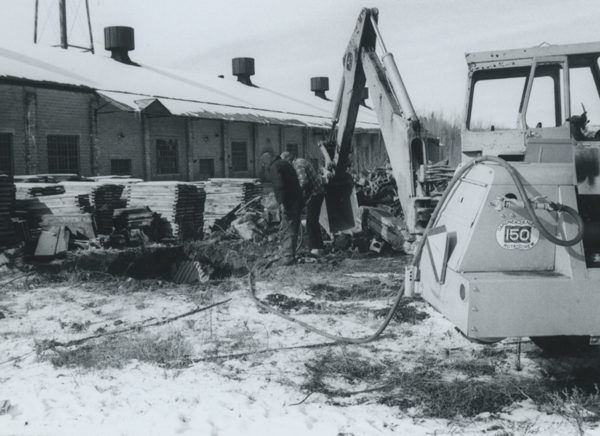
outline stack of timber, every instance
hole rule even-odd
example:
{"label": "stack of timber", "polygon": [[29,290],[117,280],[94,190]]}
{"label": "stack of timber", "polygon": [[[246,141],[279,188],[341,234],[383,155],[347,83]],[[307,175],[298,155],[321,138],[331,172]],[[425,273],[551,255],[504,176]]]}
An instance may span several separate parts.
{"label": "stack of timber", "polygon": [[114,209],[113,221],[116,229],[124,229],[128,230],[139,229],[146,229],[152,227],[153,218],[153,214],[148,207],[132,207],[130,208]]}
{"label": "stack of timber", "polygon": [[166,182],[147,182],[132,184],[127,191],[127,207],[148,207],[152,211],[160,215],[164,221],[163,235],[167,237],[183,240],[201,238],[203,234],[204,220],[204,207],[206,196],[204,189],[194,184],[172,181]]}
{"label": "stack of timber", "polygon": [[15,241],[15,229],[11,217],[14,213],[15,199],[15,187],[10,177],[6,174],[0,173],[0,246],[7,246],[12,245]]}
{"label": "stack of timber", "polygon": [[96,185],[92,192],[92,198],[95,209],[95,215],[98,234],[110,234],[113,230],[113,220],[114,210],[117,209],[124,208],[126,204],[126,200],[122,199],[123,185],[115,184],[103,184],[99,185]]}
{"label": "stack of timber", "polygon": [[401,218],[393,216],[392,214],[382,209],[367,207],[363,207],[362,222],[363,228],[367,228],[377,235],[394,249],[399,251],[403,250],[404,237],[401,231],[403,223]]}
{"label": "stack of timber", "polygon": [[90,210],[89,196],[85,195],[81,195],[59,194],[60,195],[48,195],[18,200],[16,202],[17,215],[23,218],[27,222],[32,238],[38,238],[40,231],[41,223],[45,215],[70,216],[75,216],[84,214]]}
{"label": "stack of timber", "polygon": [[87,195],[91,197],[92,194],[98,185],[92,181],[65,181],[60,184],[64,187],[65,193],[69,194],[80,195]]}
{"label": "stack of timber", "polygon": [[16,191],[16,200],[22,200],[42,196],[65,194],[65,188],[61,184],[51,183],[36,183],[18,182],[15,183]]}
{"label": "stack of timber", "polygon": [[207,228],[212,228],[217,220],[221,219],[231,212],[237,207],[252,202],[252,208],[259,209],[262,207],[261,200],[255,201],[256,197],[262,197],[262,193],[263,189],[259,179],[247,179],[213,178],[204,183],[204,187],[206,194],[205,221]]}

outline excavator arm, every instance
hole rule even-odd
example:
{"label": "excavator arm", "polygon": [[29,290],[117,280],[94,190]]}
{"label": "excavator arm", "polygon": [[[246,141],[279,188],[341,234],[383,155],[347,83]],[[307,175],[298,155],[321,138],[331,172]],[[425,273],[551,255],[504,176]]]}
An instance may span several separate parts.
{"label": "excavator arm", "polygon": [[[355,226],[352,210],[352,180],[347,171],[350,161],[349,157],[352,150],[352,139],[360,105],[363,88],[368,86],[397,186],[399,199],[402,207],[407,228],[410,233],[419,233],[425,227],[437,200],[432,194],[440,186],[432,181],[439,180],[439,168],[428,169],[428,158],[431,150],[437,148],[439,144],[436,139],[428,137],[421,125],[413,107],[392,55],[386,49],[377,26],[378,10],[365,8],[361,12],[343,58],[344,73],[337,97],[329,143],[322,147],[334,170],[334,176],[327,186],[326,203],[329,226],[332,231],[344,230]],[[380,57],[376,49],[377,42],[384,54]]]}

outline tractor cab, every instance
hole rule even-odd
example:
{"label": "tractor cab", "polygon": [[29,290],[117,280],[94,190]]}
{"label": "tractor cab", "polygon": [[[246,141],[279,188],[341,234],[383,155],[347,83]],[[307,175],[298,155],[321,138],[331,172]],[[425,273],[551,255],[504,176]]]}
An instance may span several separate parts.
{"label": "tractor cab", "polygon": [[600,194],[600,183],[595,184],[595,178],[598,174],[598,147],[600,143],[600,42],[568,45],[548,45],[532,48],[472,53],[466,55],[469,71],[466,105],[466,114],[462,128],[462,150],[465,158],[481,155],[495,155],[510,161],[553,163],[578,162],[577,175],[578,182],[587,182],[579,186],[584,192]]}

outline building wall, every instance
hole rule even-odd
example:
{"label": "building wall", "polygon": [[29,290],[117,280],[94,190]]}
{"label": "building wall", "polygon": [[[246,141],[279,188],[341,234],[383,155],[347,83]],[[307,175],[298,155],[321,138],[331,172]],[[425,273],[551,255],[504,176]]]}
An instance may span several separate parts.
{"label": "building wall", "polygon": [[201,159],[208,159],[213,161],[214,173],[214,177],[224,177],[225,171],[224,165],[223,142],[223,122],[219,120],[190,119],[190,143],[193,151],[192,156],[192,174],[193,180],[197,180],[201,178],[200,169],[200,163]]}
{"label": "building wall", "polygon": [[102,175],[106,175],[111,174],[111,160],[116,159],[131,159],[131,176],[141,178],[145,176],[144,169],[144,154],[140,121],[140,114],[129,112],[104,112],[100,111],[96,116],[97,122],[97,150],[98,172]]}
{"label": "building wall", "polygon": [[64,90],[59,90],[10,84],[0,84],[0,132],[13,134],[12,140],[13,170],[14,174],[40,173],[48,173],[48,158],[47,135],[74,135],[78,137],[78,157],[79,173],[89,175],[91,171],[90,136],[91,110],[90,104],[92,96],[90,93]]}
{"label": "building wall", "polygon": [[[169,116],[147,117],[148,122],[150,145],[150,160],[150,180],[188,180],[188,173],[187,144],[185,122],[184,118]],[[157,146],[157,140],[173,140],[177,141],[177,172],[166,174],[162,174],[158,172]]]}
{"label": "building wall", "polygon": [[25,174],[27,170],[25,140],[25,97],[24,88],[19,86],[0,84],[0,133],[10,133],[12,136],[12,166],[14,174]]}
{"label": "building wall", "polygon": [[[214,177],[265,177],[260,160],[261,154],[268,149],[280,154],[291,144],[296,144],[299,156],[307,158],[316,163],[323,160],[317,143],[329,137],[327,129],[188,118],[153,113],[143,114],[122,111],[97,98],[94,93],[63,89],[53,89],[3,83],[0,87],[0,133],[11,133],[13,142],[13,166],[15,174],[48,173],[47,134],[74,135],[78,136],[80,173],[85,176],[111,174],[111,159],[131,160],[131,175],[149,180],[199,180],[206,177],[207,160],[212,160]],[[382,164],[387,156],[377,133],[358,133],[355,137],[354,168],[372,168],[375,163]],[[177,171],[171,174],[159,174],[158,170],[156,142],[160,139],[177,141]],[[238,157],[241,143],[246,143],[246,170],[235,170],[231,145],[236,143]]]}
{"label": "building wall", "polygon": [[92,95],[88,93],[40,88],[35,88],[37,99],[37,135],[39,166],[39,173],[48,173],[48,160],[47,135],[75,135],[79,137],[79,167],[81,175],[91,175],[90,132],[91,117],[90,108]]}
{"label": "building wall", "polygon": [[[255,168],[256,159],[254,133],[253,126],[251,123],[237,122],[226,123],[229,127],[228,136],[226,136],[225,153],[225,160],[228,167],[226,170],[227,177],[242,177],[240,178],[254,177],[256,173]],[[234,159],[232,145],[233,142],[240,144],[245,144],[246,158],[246,170],[236,170],[233,160]]]}

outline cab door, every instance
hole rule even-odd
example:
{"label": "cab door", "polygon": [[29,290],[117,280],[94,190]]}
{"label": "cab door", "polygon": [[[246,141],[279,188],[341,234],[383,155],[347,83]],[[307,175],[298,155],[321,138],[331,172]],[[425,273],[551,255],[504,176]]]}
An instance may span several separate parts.
{"label": "cab door", "polygon": [[569,75],[568,62],[566,56],[555,56],[551,57],[535,58],[527,82],[522,109],[519,118],[519,123],[525,133],[525,161],[532,162],[560,163],[571,162],[573,158],[573,145],[570,134],[570,126],[567,120],[570,113],[570,100],[569,92],[565,92],[569,87]]}

